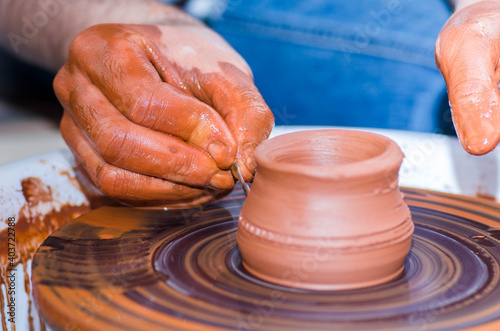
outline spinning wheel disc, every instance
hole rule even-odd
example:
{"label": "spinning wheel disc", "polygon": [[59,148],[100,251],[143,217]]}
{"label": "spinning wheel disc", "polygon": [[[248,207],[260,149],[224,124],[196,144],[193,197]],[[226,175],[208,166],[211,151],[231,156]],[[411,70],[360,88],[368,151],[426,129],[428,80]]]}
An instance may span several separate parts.
{"label": "spinning wheel disc", "polygon": [[[341,291],[312,291],[280,286],[263,281],[248,273],[242,265],[236,242],[237,220],[244,198],[241,190],[237,190],[223,200],[201,209],[179,211],[147,210],[105,207],[81,216],[59,229],[42,244],[33,261],[33,279],[35,298],[42,315],[48,323],[58,329],[78,326],[83,329],[96,330],[212,329],[271,330],[311,329],[367,330],[454,330],[464,328],[479,330],[500,329],[500,205],[466,197],[414,189],[404,189],[406,200],[410,207],[415,227],[412,250],[405,264],[405,272],[391,282],[364,289]],[[307,275],[314,272],[317,261],[312,259],[291,268],[298,281],[307,279]]]}

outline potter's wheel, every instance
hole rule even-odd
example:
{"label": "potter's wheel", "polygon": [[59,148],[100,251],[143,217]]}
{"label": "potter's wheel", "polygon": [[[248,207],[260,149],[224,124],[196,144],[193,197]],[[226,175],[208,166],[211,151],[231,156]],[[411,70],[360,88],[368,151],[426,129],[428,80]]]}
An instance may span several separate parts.
{"label": "potter's wheel", "polygon": [[[96,330],[214,329],[319,330],[456,330],[462,328],[500,330],[500,205],[473,198],[415,189],[403,189],[416,226],[411,252],[405,264],[405,273],[391,282],[371,288],[336,292],[319,292],[282,287],[259,280],[244,270],[236,244],[236,230],[237,220],[244,198],[242,190],[237,188],[230,196],[201,210],[179,211],[148,211],[136,209],[106,207],[81,216],[59,229],[42,244],[33,262],[33,283],[37,304],[47,322],[58,329],[77,328]],[[314,271],[314,263],[310,262],[291,270],[300,278]]]}

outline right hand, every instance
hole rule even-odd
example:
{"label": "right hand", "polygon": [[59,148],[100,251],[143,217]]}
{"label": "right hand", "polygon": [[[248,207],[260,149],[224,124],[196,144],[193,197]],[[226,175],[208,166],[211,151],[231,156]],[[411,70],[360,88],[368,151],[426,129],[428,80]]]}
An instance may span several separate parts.
{"label": "right hand", "polygon": [[54,88],[64,110],[61,126],[62,135],[73,152],[79,166],[105,195],[128,201],[154,200],[156,204],[184,206],[194,205],[211,200],[223,191],[231,189],[235,183],[230,169],[237,161],[246,180],[251,180],[255,169],[253,154],[255,147],[270,134],[274,121],[272,114],[254,85],[251,72],[247,64],[221,37],[201,24],[178,26],[150,26],[107,24],[92,27],[80,33],[72,43],[68,60],[55,78]]}
{"label": "right hand", "polygon": [[464,149],[472,154],[478,155],[485,154],[493,150],[498,144],[500,140],[500,95],[499,91],[500,73],[499,67],[500,57],[500,1],[480,1],[462,8],[452,15],[442,30],[436,42],[435,54],[438,67],[446,81],[455,128]]}

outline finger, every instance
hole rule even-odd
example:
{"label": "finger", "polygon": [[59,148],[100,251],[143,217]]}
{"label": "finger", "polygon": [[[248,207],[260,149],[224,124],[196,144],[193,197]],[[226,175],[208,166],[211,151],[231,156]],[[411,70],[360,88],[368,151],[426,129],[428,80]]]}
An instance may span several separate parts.
{"label": "finger", "polygon": [[[116,53],[113,59],[108,60],[110,64],[87,54],[79,54],[80,58],[85,57],[82,66],[92,82],[101,90],[108,100],[130,120],[139,125],[176,136],[209,153],[221,169],[227,169],[233,164],[236,153],[236,144],[229,130],[221,117],[214,109],[189,95],[189,91],[185,89],[178,73],[169,66],[167,62],[153,44],[138,35],[124,32],[117,26],[107,27],[106,33],[112,33],[116,34],[108,46]],[[111,37],[102,35],[105,32],[99,31],[103,39]],[[157,68],[163,73],[162,78],[158,73]]]}
{"label": "finger", "polygon": [[114,166],[104,161],[97,153],[78,128],[69,114],[65,110],[61,123],[61,132],[64,139],[72,151],[78,164],[82,165],[85,171],[103,194],[115,198],[131,200],[182,200],[193,199],[204,194],[204,190],[189,187],[164,180],[135,173]]}
{"label": "finger", "polygon": [[202,187],[207,185],[219,189],[229,189],[234,185],[234,181],[229,171],[221,171],[210,156],[201,150],[175,137],[140,126],[129,121],[106,99],[96,87],[85,82],[80,78],[75,78],[79,83],[68,95],[68,104],[75,122],[85,134],[98,153],[106,162],[123,169],[149,176],[157,177],[185,185]]}
{"label": "finger", "polygon": [[496,73],[496,65],[498,58],[496,47],[492,47],[492,42],[473,34],[458,33],[454,36],[447,35],[445,44],[440,36],[436,46],[436,59],[446,81],[453,118],[457,134],[463,146],[469,153],[478,155],[488,153],[496,147],[500,140],[500,95],[498,87],[498,77]]}
{"label": "finger", "polygon": [[258,144],[268,138],[274,124],[274,118],[272,113],[254,84],[251,76],[230,64],[221,64],[222,74],[218,74],[207,75],[198,79],[202,87],[206,92],[208,100],[224,119],[238,145],[238,151],[236,159],[245,180],[250,182],[255,172],[255,166],[254,151]]}

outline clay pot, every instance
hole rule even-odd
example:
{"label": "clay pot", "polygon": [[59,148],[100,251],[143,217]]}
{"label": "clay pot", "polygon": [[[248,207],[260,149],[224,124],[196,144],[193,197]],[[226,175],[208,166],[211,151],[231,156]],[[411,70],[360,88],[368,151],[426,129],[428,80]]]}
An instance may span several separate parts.
{"label": "clay pot", "polygon": [[398,173],[404,155],[395,142],[386,137],[373,133],[348,130],[313,130],[282,135],[264,142],[256,150],[257,173],[253,184],[240,214],[237,239],[245,267],[250,273],[269,282],[300,288],[324,290],[357,288],[375,285],[391,280],[402,272],[404,263],[411,246],[411,238],[414,227],[409,210],[398,187]]}

